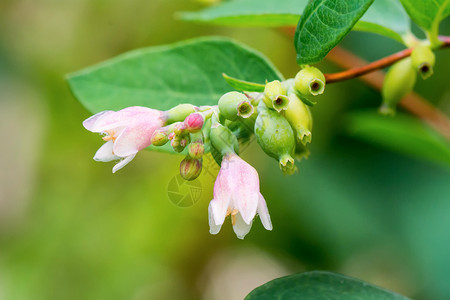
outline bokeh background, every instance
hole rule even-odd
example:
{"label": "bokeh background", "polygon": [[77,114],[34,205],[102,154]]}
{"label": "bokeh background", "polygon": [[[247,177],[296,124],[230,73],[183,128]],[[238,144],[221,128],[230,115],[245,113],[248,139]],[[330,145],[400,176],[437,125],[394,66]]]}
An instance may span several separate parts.
{"label": "bokeh background", "polygon": [[[168,196],[168,184],[176,175],[181,157],[144,151],[128,166],[116,174],[111,173],[112,163],[96,163],[91,158],[101,143],[98,136],[87,131],[80,124],[90,115],[71,94],[64,78],[66,74],[136,48],[164,44],[202,35],[226,35],[246,43],[268,56],[288,78],[298,72],[291,37],[274,29],[210,27],[182,22],[175,17],[177,11],[200,9],[202,4],[186,0],[82,0],[72,1],[50,0],[1,0],[0,6],[0,299],[241,299],[255,287],[277,277],[307,270],[330,270],[359,278],[417,299],[450,299],[450,171],[449,144],[421,122],[402,111],[396,120],[387,120],[372,114],[380,103],[380,95],[356,80],[328,86],[327,91],[313,111],[315,119],[311,157],[299,165],[300,173],[290,177],[283,176],[274,160],[267,158],[254,142],[243,151],[243,157],[257,168],[275,229],[268,233],[256,219],[250,233],[243,241],[236,239],[228,220],[217,237],[208,233],[207,209],[218,168],[208,163],[198,181],[201,191],[198,201],[188,208],[173,205]],[[435,76],[425,82],[419,80],[416,90],[448,115],[450,107],[450,51],[439,51]],[[399,44],[372,34],[351,32],[342,45],[367,59],[372,60],[402,48]],[[325,62],[320,66],[327,72],[339,70],[335,65]],[[450,34],[449,21],[441,26],[444,33]],[[189,187],[182,185],[180,193],[189,193]]]}

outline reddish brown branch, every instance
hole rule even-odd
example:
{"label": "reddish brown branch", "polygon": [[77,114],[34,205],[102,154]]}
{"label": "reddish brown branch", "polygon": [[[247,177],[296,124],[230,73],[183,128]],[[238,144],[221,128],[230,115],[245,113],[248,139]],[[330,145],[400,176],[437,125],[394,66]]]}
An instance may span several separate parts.
{"label": "reddish brown branch", "polygon": [[[402,59],[410,55],[413,49],[409,48],[398,52],[378,60],[374,62],[363,65],[363,66],[351,68],[347,70],[341,72],[329,74],[325,74],[326,82],[327,84],[346,80],[361,76],[389,66]],[[444,36],[439,37],[443,43],[440,48],[450,47],[450,37]]]}
{"label": "reddish brown branch", "polygon": [[[444,114],[427,102],[424,98],[413,92],[406,96],[400,103],[400,105],[413,114],[422,119],[449,140],[450,140],[450,120]],[[327,56],[328,60],[343,68],[352,70],[361,69],[368,65],[367,62],[350,52],[339,47],[335,47]],[[359,78],[370,86],[377,90],[381,90],[384,79],[384,72],[374,69],[372,73],[365,75]],[[450,42],[450,37],[447,41]]]}

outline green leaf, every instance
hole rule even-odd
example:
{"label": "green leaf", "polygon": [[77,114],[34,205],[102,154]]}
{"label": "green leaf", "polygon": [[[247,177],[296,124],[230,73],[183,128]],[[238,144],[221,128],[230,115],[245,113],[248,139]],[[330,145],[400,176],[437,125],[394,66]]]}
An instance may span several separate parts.
{"label": "green leaf", "polygon": [[[196,12],[185,12],[178,14],[181,19],[188,21],[204,23],[227,26],[247,26],[269,27],[296,26],[299,20],[301,14],[308,1],[304,0],[234,0],[220,3],[222,4],[212,6]],[[402,36],[408,32],[410,26],[409,19],[402,6],[397,0],[376,0],[364,15],[356,24],[354,28],[355,30],[371,32],[387,36],[396,40],[402,43]]]}
{"label": "green leaf", "polygon": [[436,35],[437,36],[438,27],[440,22],[446,17],[450,14],[450,0],[434,0],[430,1],[420,0],[400,0],[409,15],[414,22],[426,31]]}
{"label": "green leaf", "polygon": [[353,29],[354,30],[370,32],[375,33],[389,37],[402,43],[403,41],[402,36],[404,36],[410,32],[410,19],[398,0],[376,0],[356,24]]}
{"label": "green leaf", "polygon": [[260,84],[252,82],[242,80],[231,77],[224,73],[222,75],[229,85],[235,89],[240,91],[255,92],[264,92],[265,86],[264,84]]}
{"label": "green leaf", "polygon": [[233,26],[260,26],[267,27],[294,26],[297,24],[300,15],[309,0],[234,0],[232,1],[222,2],[221,4],[209,7],[197,12],[185,12],[178,14],[183,20],[207,23],[220,25]]}
{"label": "green leaf", "polygon": [[237,78],[259,82],[284,79],[277,70],[263,55],[237,42],[223,38],[210,37],[190,40],[170,45],[146,48],[129,52],[97,65],[69,75],[68,81],[75,96],[92,114],[105,110],[116,110],[135,105],[149,107],[162,110],[166,110],[180,103],[190,103],[196,105],[216,105],[219,98],[231,89],[222,76],[223,71]]}
{"label": "green leaf", "polygon": [[346,127],[350,135],[404,154],[450,167],[450,144],[440,135],[420,121],[414,118],[404,115],[399,114],[394,117],[390,117],[382,116],[374,112],[358,112],[347,115],[346,122]]}
{"label": "green leaf", "polygon": [[[190,103],[198,106],[203,105],[216,105],[220,97],[231,89],[222,76],[222,71],[242,79],[262,82],[274,80],[283,80],[282,76],[270,62],[261,54],[237,42],[223,38],[210,37],[190,40],[170,45],[146,48],[129,52],[84,70],[68,75],[67,79],[71,89],[76,97],[92,114],[105,110],[118,110],[131,106],[143,106],[162,110],[166,110],[181,103]],[[151,147],[147,149],[173,153],[171,147]]]}
{"label": "green leaf", "polygon": [[344,38],[373,2],[373,0],[354,0],[350,1],[332,0],[313,0],[308,3],[298,24],[294,39],[294,43],[297,53],[297,61],[299,65],[308,64],[312,64],[320,62],[332,48],[333,48]]}
{"label": "green leaf", "polygon": [[365,282],[342,275],[329,272],[313,271],[279,278],[271,281],[253,290],[244,300],[267,300],[271,299],[286,300],[296,299],[309,300],[325,299],[330,300],[407,300],[410,299],[392,292],[369,284]]}

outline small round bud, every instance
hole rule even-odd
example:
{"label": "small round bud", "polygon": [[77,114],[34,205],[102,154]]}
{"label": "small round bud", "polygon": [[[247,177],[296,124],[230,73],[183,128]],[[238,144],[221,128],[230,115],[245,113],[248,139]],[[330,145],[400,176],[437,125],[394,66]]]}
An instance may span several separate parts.
{"label": "small round bud", "polygon": [[169,140],[168,135],[165,128],[162,128],[155,130],[151,138],[151,144],[155,146],[162,146],[166,144]]}
{"label": "small round bud", "polygon": [[269,82],[265,85],[264,94],[263,100],[267,107],[273,108],[278,112],[286,109],[289,103],[289,99],[286,95],[286,90],[282,83],[277,80],[273,80],[275,81]]}
{"label": "small round bud", "polygon": [[187,131],[191,133],[197,132],[201,130],[203,126],[205,120],[204,116],[200,113],[193,113],[186,117],[186,118],[184,121],[184,125]]}
{"label": "small round bud", "polygon": [[385,77],[382,89],[382,93],[383,101],[381,106],[379,110],[381,114],[390,115],[394,115],[396,110],[396,106],[401,100],[407,94],[412,91],[416,80],[417,74],[413,68],[410,56],[396,63],[390,68]]}
{"label": "small round bud", "polygon": [[199,141],[195,142],[192,142],[188,147],[188,152],[191,157],[196,159],[200,159],[204,154],[205,147],[204,146],[203,142]]}
{"label": "small round bud", "polygon": [[411,55],[412,65],[415,70],[420,74],[423,79],[429,78],[433,73],[433,68],[435,64],[435,55],[429,46],[423,45],[419,45],[412,51]]}
{"label": "small round bud", "polygon": [[173,132],[177,135],[181,135],[186,129],[185,124],[182,122],[178,122],[174,124],[173,128]]}
{"label": "small round bud", "polygon": [[294,81],[294,86],[297,91],[306,96],[310,96],[311,95],[316,96],[323,93],[325,88],[325,77],[322,72],[318,69],[314,67],[308,66],[299,71],[296,75]]}
{"label": "small round bud", "polygon": [[291,155],[293,155],[295,148],[295,139],[293,130],[287,120],[281,115],[270,109],[260,106],[259,108],[259,114],[255,124],[255,135],[258,143],[265,153],[279,161],[280,167],[285,174],[292,174],[295,170],[294,160]]}
{"label": "small round bud", "polygon": [[188,155],[181,161],[180,166],[180,174],[183,179],[190,181],[196,179],[201,174],[202,168],[202,159],[196,159],[192,158]]}
{"label": "small round bud", "polygon": [[247,97],[243,94],[238,92],[232,91],[234,92],[229,92],[223,95],[219,100],[218,105],[220,112],[226,119],[231,120],[236,120],[239,115],[238,107],[244,102],[249,102]]}
{"label": "small round bud", "polygon": [[289,123],[292,127],[294,129],[297,141],[305,145],[311,142],[312,135],[311,134],[313,120],[309,107],[305,104],[299,98],[296,94],[293,93],[289,95],[290,102],[287,110],[284,111],[283,114]]}

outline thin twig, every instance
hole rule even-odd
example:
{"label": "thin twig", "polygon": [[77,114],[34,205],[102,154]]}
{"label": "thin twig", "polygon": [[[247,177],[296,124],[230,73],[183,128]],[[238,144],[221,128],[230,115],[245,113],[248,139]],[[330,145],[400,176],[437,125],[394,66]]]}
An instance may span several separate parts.
{"label": "thin twig", "polygon": [[[405,97],[400,103],[401,106],[427,123],[450,141],[450,121],[446,115],[430,104],[424,98],[413,92]],[[368,65],[366,61],[346,50],[340,47],[335,47],[327,56],[328,60],[343,68],[353,70],[360,69],[364,66]],[[382,87],[384,79],[384,72],[376,69],[369,74],[360,77],[360,79],[370,86],[379,91]],[[450,38],[447,39],[446,44],[450,46]],[[354,76],[349,78],[354,78]]]}
{"label": "thin twig", "polygon": [[[341,72],[328,74],[324,74],[326,79],[327,84],[346,80],[361,76],[389,66],[402,59],[411,55],[412,49],[413,48],[409,48],[372,62],[359,67],[354,67],[347,70]],[[450,37],[446,36],[441,36],[439,37],[442,42],[441,48],[450,47]]]}

